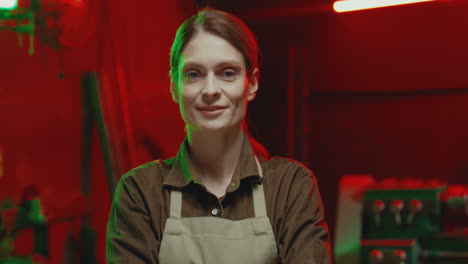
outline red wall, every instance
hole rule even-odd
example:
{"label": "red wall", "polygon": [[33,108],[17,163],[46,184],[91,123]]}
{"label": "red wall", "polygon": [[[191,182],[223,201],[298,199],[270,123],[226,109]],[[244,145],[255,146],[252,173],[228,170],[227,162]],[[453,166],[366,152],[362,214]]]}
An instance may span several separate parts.
{"label": "red wall", "polygon": [[312,167],[323,180],[318,182],[322,185],[330,226],[334,225],[338,181],[342,175],[369,173],[380,179],[391,177],[413,177],[425,179],[437,178],[452,183],[465,183],[468,166],[468,124],[465,117],[468,110],[468,18],[468,6],[466,1],[442,1],[356,12],[319,16],[316,34],[312,41],[315,48],[315,67],[310,73],[313,79],[311,106],[312,125],[311,140],[312,155],[311,160]]}
{"label": "red wall", "polygon": [[[245,7],[241,10],[229,7],[247,21],[257,34],[263,54],[261,82],[258,95],[250,109],[257,136],[275,155],[288,156],[287,135],[292,128],[288,127],[288,83],[298,75],[309,82],[301,88],[308,88],[311,94],[305,101],[309,104],[310,132],[302,131],[310,143],[307,147],[311,157],[305,160],[300,155],[293,157],[309,165],[317,175],[326,210],[326,218],[333,233],[335,222],[335,212],[338,183],[341,175],[371,173],[378,179],[409,176],[428,179],[437,178],[453,183],[464,183],[468,169],[468,123],[465,117],[468,110],[468,2],[461,0],[433,2],[338,14],[330,11],[332,1],[315,2],[296,0],[292,3],[283,1],[282,8],[266,5],[255,10],[249,10],[247,1],[243,1]],[[306,50],[310,59],[290,77],[288,66],[288,52],[290,48]]]}
{"label": "red wall", "polygon": [[467,33],[468,23],[466,16],[468,9],[468,2],[462,0],[440,1],[329,15],[323,16],[318,27],[318,31],[308,33],[317,42],[316,59],[320,68],[315,76],[317,80],[316,90],[325,91],[383,91],[460,88],[467,87],[468,81],[467,67],[468,55],[466,48],[468,44],[468,37]]}

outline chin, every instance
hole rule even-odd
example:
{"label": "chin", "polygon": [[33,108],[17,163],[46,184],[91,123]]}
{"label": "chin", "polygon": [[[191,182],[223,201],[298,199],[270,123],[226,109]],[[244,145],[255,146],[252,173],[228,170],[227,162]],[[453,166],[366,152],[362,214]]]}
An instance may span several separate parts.
{"label": "chin", "polygon": [[200,124],[198,128],[200,129],[198,130],[209,131],[213,131],[211,132],[220,131],[224,131],[230,128],[231,127],[224,124]]}
{"label": "chin", "polygon": [[221,122],[221,120],[215,120],[217,121],[207,122],[202,122],[198,123],[198,127],[197,125],[199,131],[214,132],[221,132],[226,131],[240,127],[240,122],[238,125],[234,124],[234,125],[230,123],[226,122]]}

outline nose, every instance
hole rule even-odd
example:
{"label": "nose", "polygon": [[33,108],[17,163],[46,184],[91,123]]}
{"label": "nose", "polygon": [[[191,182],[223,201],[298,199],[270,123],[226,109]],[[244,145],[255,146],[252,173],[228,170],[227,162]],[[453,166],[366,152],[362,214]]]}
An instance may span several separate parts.
{"label": "nose", "polygon": [[202,91],[202,95],[205,100],[210,100],[210,101],[218,98],[221,94],[221,92],[215,77],[214,74],[208,74],[207,78],[206,79],[205,85]]}

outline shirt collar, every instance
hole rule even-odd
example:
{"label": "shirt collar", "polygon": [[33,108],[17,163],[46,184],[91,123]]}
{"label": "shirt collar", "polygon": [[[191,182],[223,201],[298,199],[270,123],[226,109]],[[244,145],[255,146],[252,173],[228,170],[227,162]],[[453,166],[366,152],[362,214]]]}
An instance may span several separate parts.
{"label": "shirt collar", "polygon": [[[189,148],[187,136],[182,143],[175,158],[163,161],[166,163],[173,163],[172,167],[169,172],[163,183],[165,185],[167,185],[181,188],[186,186],[191,183],[202,184],[199,174],[195,169]],[[241,148],[239,160],[236,166],[231,183],[238,186],[241,180],[247,178],[256,177],[260,180],[259,174],[254,155],[248,135],[244,134],[243,144]]]}

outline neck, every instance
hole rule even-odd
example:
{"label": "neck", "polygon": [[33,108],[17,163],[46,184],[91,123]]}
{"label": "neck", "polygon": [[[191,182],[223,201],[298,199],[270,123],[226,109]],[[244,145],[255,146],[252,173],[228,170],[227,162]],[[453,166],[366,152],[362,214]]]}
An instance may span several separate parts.
{"label": "neck", "polygon": [[188,127],[187,130],[188,141],[194,164],[197,170],[200,174],[201,179],[205,184],[206,181],[222,183],[229,183],[231,179],[238,162],[244,138],[244,133],[241,127],[227,131],[199,131]]}

